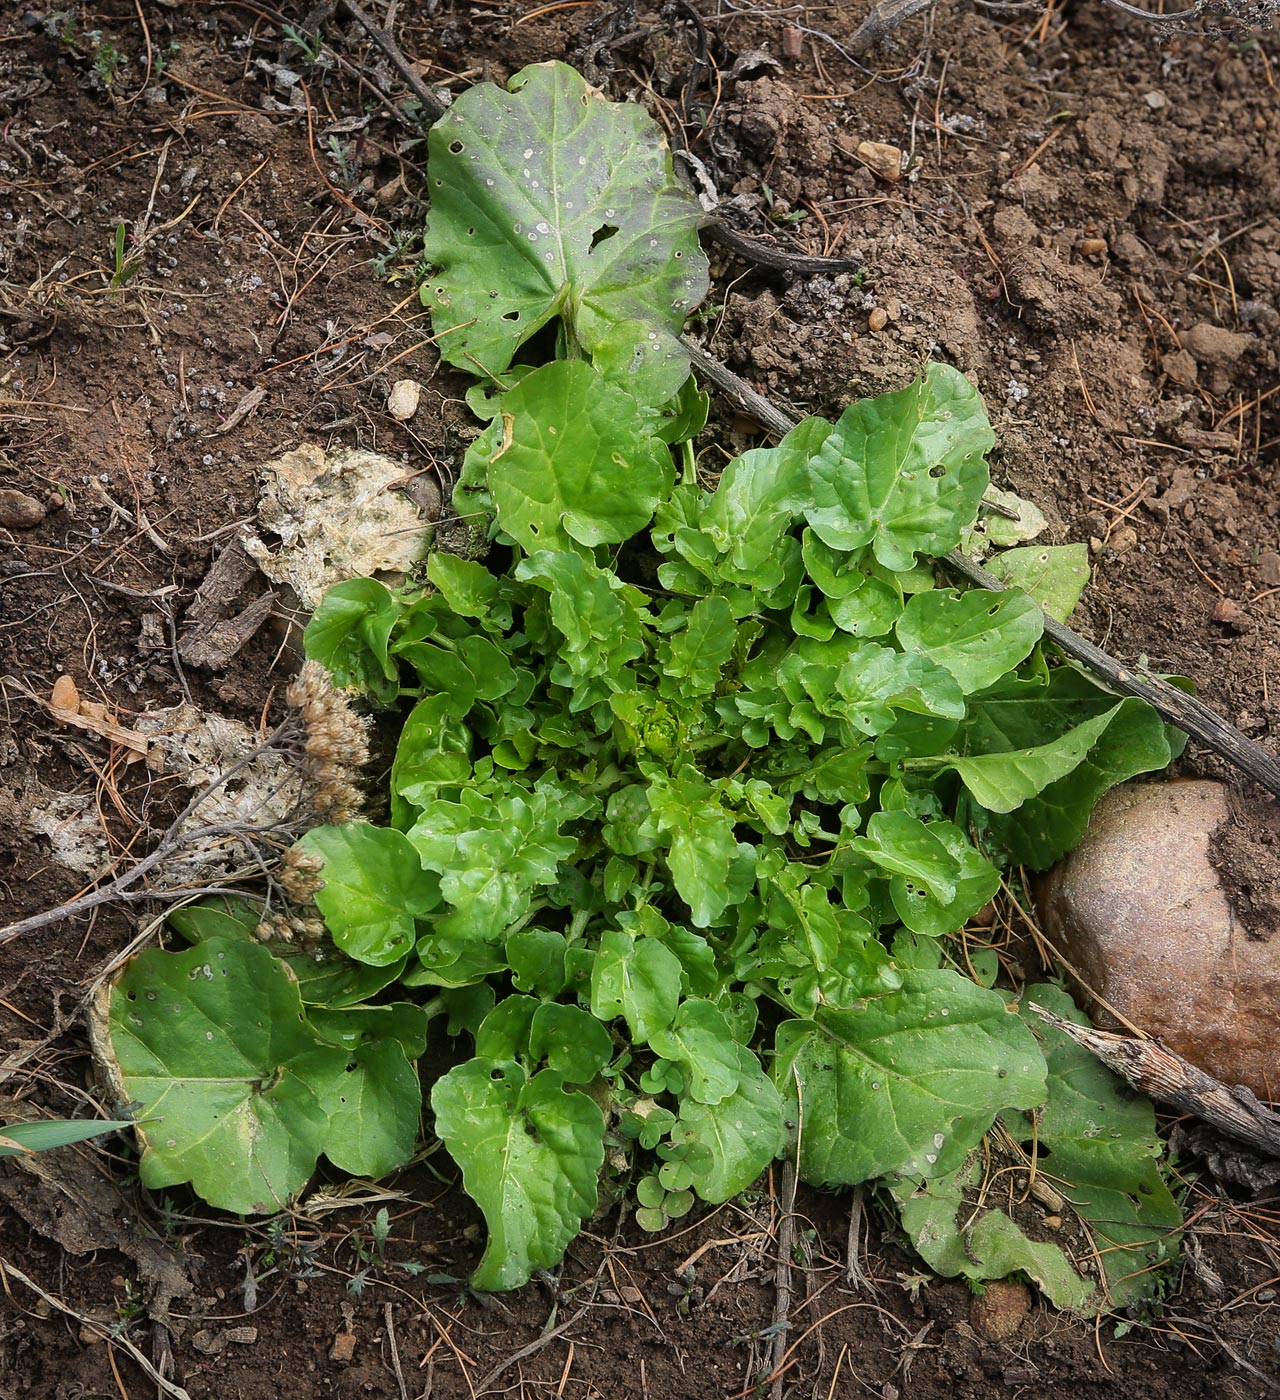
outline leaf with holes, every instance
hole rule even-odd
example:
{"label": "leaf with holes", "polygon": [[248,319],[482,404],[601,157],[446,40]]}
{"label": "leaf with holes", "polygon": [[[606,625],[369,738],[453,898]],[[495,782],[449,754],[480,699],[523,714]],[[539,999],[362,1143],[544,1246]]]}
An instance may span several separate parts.
{"label": "leaf with holes", "polygon": [[1028,546],[1010,549],[987,560],[986,566],[989,572],[1011,587],[1021,589],[1035,600],[1048,616],[1065,623],[1073,612],[1089,580],[1090,574],[1088,548],[1083,542],[1058,546]]}
{"label": "leaf with holes", "polygon": [[709,271],[696,234],[703,216],[695,200],[676,183],[670,154],[656,125],[639,104],[611,104],[565,64],[551,63],[527,67],[510,80],[510,90],[479,83],[457,100],[429,135],[430,212],[423,255],[436,269],[422,289],[444,359],[457,367],[498,377],[508,368],[517,349],[542,327],[559,317],[567,343],[591,354],[599,369],[645,403],[660,405],[675,396],[688,375],[688,359],[677,339],[685,318],[707,293]]}
{"label": "leaf with holes", "polygon": [[832,549],[852,551],[870,543],[876,559],[890,570],[910,570],[917,554],[943,555],[960,541],[962,529],[973,521],[990,478],[983,455],[996,444],[980,395],[956,368],[932,363],[921,378],[904,390],[858,401],[848,408],[809,465],[814,499],[806,517],[815,534]]}
{"label": "leaf with holes", "polygon": [[1041,611],[1028,595],[1016,591],[993,595],[980,589],[960,594],[952,590],[933,590],[917,594],[908,601],[895,627],[899,643],[908,651],[925,656],[954,675],[966,696],[993,684],[1024,660],[1039,640],[1044,627]]}

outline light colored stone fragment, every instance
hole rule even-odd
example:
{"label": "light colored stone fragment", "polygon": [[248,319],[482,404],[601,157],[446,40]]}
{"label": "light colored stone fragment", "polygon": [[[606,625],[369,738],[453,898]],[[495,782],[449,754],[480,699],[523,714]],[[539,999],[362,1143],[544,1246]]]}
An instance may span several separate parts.
{"label": "light colored stone fragment", "polygon": [[902,176],[902,152],[900,148],[886,143],[862,141],[857,148],[857,158],[880,178],[891,183],[896,183]]}
{"label": "light colored stone fragment", "polygon": [[393,417],[401,421],[406,421],[412,418],[417,411],[423,386],[417,381],[412,379],[400,379],[394,383],[387,399],[387,410]]}
{"label": "light colored stone fragment", "polygon": [[[1261,1097],[1280,1091],[1276,1046],[1280,1041],[1280,942],[1271,929],[1246,929],[1237,918],[1210,858],[1211,838],[1231,816],[1226,787],[1211,781],[1123,784],[1098,803],[1083,843],[1041,882],[1038,903],[1042,925],[1050,940],[1086,979],[1091,989],[1137,1026],[1223,1082],[1245,1084]],[[1098,1025],[1116,1027],[1116,1021],[1100,1005],[1093,1008]]]}

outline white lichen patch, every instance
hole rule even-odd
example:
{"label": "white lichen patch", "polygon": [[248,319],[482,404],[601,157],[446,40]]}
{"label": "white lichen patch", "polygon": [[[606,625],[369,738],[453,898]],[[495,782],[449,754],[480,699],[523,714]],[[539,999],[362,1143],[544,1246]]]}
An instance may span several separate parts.
{"label": "white lichen patch", "polygon": [[27,830],[48,840],[50,857],[62,865],[80,874],[98,874],[109,861],[108,846],[92,795],[63,793],[37,785],[24,796],[27,803],[24,824]]}
{"label": "white lichen patch", "polygon": [[194,793],[241,766],[201,803],[192,820],[194,825],[230,824],[265,825],[281,820],[298,805],[302,779],[283,753],[263,746],[263,735],[238,720],[182,704],[139,716],[136,731],[149,737],[149,767],[174,775]]}
{"label": "white lichen patch", "polygon": [[262,530],[279,536],[279,546],[274,549],[253,533],[244,542],[247,551],[270,580],[291,585],[305,609],[314,610],[329,587],[348,578],[408,573],[423,557],[430,543],[429,526],[406,496],[394,488],[406,478],[404,465],[385,456],[357,449],[340,448],[329,454],[308,443],[260,467],[263,489],[258,518]]}

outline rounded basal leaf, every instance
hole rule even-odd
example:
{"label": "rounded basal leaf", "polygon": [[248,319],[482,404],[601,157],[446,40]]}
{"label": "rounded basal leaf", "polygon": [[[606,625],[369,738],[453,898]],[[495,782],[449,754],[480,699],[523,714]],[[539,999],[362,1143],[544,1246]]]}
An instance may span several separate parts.
{"label": "rounded basal leaf", "polygon": [[816,535],[833,549],[849,551],[870,544],[877,560],[891,570],[910,570],[918,553],[942,555],[958,543],[962,529],[974,519],[990,477],[983,457],[996,443],[979,394],[958,369],[932,363],[920,380],[902,391],[851,404],[809,465],[814,500],[805,515]]}
{"label": "rounded basal leaf", "polygon": [[805,1180],[818,1184],[854,1184],[890,1174],[929,1178],[956,1169],[1003,1109],[1037,1107],[1045,1098],[1046,1067],[1038,1044],[999,996],[950,971],[905,971],[901,991],[867,1001],[863,1008],[850,1010],[819,1009],[810,1020],[785,1022],[777,1031],[773,1076],[795,1121],[802,1117],[799,1166]]}
{"label": "rounded basal leaf", "polygon": [[656,1034],[670,1025],[675,1015],[681,987],[681,966],[678,957],[655,937],[635,938],[628,932],[610,928],[602,934],[592,967],[590,1008],[593,1015],[604,1022],[619,1016],[625,1017],[632,1035],[639,1043],[646,1043]]}
{"label": "rounded basal leaf", "polygon": [[438,878],[423,869],[417,853],[402,832],[361,823],[312,829],[298,844],[303,851],[323,858],[323,887],[313,896],[337,945],[352,958],[378,967],[404,958],[414,947],[417,918],[424,916],[440,903]]}
{"label": "rounded basal leaf", "polygon": [[485,1254],[471,1280],[474,1287],[491,1291],[517,1287],[528,1281],[535,1269],[553,1267],[597,1203],[597,1175],[603,1163],[604,1116],[595,1102],[584,1093],[567,1089],[563,1077],[547,1069],[529,1079],[515,1062],[475,1059],[456,1067],[438,1081],[430,1094],[438,1134],[461,1169],[466,1190],[483,1212],[490,1232]]}
{"label": "rounded basal leaf", "polygon": [[215,938],[179,954],[149,950],[132,959],[111,989],[107,1033],[97,1041],[122,1100],[135,1104],[143,1183],[155,1189],[188,1181],[209,1204],[238,1213],[270,1213],[283,1209],[308,1178],[323,1147],[329,1118],[321,1099],[327,1084],[346,1067],[346,1051],[318,1044],[307,1027],[297,985],[285,967],[264,948],[241,940]]}
{"label": "rounded basal leaf", "polygon": [[431,204],[423,255],[436,268],[422,288],[442,354],[451,365],[495,375],[507,369],[517,348],[555,316],[562,319],[569,341],[597,357],[600,368],[649,404],[663,404],[678,392],[688,375],[688,359],[676,339],[686,317],[706,294],[709,272],[696,235],[703,216],[694,198],[675,183],[670,154],[656,125],[639,104],[610,104],[566,64],[529,66],[511,80],[510,91],[480,83],[461,95],[428,136]]}
{"label": "rounded basal leaf", "polygon": [[587,546],[624,541],[647,526],[672,470],[669,447],[649,432],[636,399],[609,384],[586,362],[554,362],[530,375],[507,394],[503,409],[504,435],[488,466],[488,482],[501,526],[528,552],[572,548],[571,540]]}
{"label": "rounded basal leaf", "polygon": [[339,1170],[371,1178],[382,1176],[404,1165],[412,1155],[417,1137],[421,1105],[421,1090],[418,1077],[401,1044],[396,1039],[384,1039],[360,1046],[349,1063],[342,1066],[327,1085],[322,1104],[330,1119],[323,1152]]}

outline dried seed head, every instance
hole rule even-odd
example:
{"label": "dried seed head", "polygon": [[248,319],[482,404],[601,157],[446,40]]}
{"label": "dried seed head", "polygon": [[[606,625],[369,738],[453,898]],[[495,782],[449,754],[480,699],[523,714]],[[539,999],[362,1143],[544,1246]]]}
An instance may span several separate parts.
{"label": "dried seed head", "polygon": [[324,865],[323,858],[293,846],[283,857],[279,872],[279,882],[287,898],[294,904],[308,904],[318,889],[322,888],[324,883],[319,874]]}
{"label": "dried seed head", "polygon": [[362,796],[353,775],[369,761],[368,722],[353,710],[347,694],[335,688],[327,670],[317,662],[308,661],[286,691],[289,703],[301,713],[306,729],[303,770],[312,810],[322,821],[340,825],[358,818],[362,809]]}

